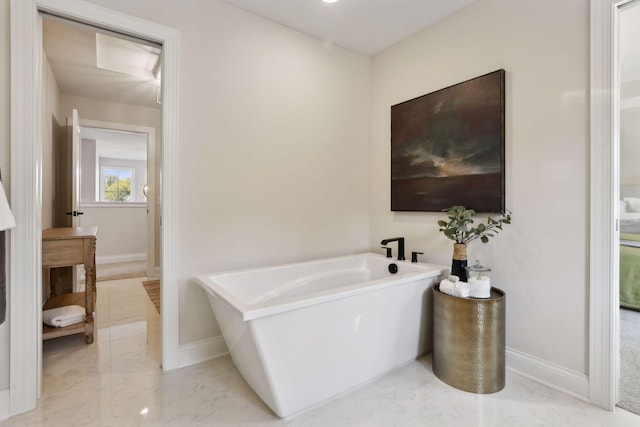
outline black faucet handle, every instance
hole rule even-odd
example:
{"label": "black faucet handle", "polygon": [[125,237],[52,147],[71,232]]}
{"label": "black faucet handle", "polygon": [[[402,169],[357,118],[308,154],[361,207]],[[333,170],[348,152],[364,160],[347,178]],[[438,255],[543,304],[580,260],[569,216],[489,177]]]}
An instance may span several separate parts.
{"label": "black faucet handle", "polygon": [[404,247],[405,241],[404,237],[397,237],[393,238],[384,239],[379,243],[382,245],[386,245],[391,242],[396,241],[398,245],[398,255],[397,260],[401,261],[405,260],[404,253]]}
{"label": "black faucet handle", "polygon": [[418,261],[418,255],[420,254],[424,254],[423,252],[413,251],[412,250],[411,261],[413,263],[417,263]]}
{"label": "black faucet handle", "polygon": [[385,249],[386,251],[386,257],[388,258],[392,258],[392,248],[390,247],[382,246],[381,248]]}

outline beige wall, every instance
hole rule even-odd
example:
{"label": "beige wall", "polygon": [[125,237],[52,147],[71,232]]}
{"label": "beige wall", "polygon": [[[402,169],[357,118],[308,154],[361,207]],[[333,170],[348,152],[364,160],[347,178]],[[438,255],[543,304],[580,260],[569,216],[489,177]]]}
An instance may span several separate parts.
{"label": "beige wall", "polygon": [[373,63],[370,176],[371,247],[376,248],[383,237],[406,235],[409,250],[421,250],[428,261],[450,264],[453,244],[438,231],[436,223],[444,215],[436,213],[392,213],[389,208],[390,140],[389,106],[501,68],[506,69],[506,205],[513,213],[513,224],[487,245],[475,241],[469,248],[469,257],[493,268],[493,283],[507,292],[507,347],[583,374],[587,374],[588,344],[588,187],[589,140],[588,135],[588,46],[589,1],[573,0],[552,3],[517,0],[478,0],[465,8],[375,57]]}
{"label": "beige wall", "polygon": [[54,148],[59,142],[60,134],[60,130],[59,126],[66,123],[64,116],[60,116],[59,111],[59,105],[60,91],[58,85],[47,58],[43,51],[43,94],[42,117],[42,163],[43,167],[42,176],[42,228],[45,229],[54,226],[54,218],[57,201],[55,187],[56,178],[55,174],[56,168],[56,161],[54,158]]}

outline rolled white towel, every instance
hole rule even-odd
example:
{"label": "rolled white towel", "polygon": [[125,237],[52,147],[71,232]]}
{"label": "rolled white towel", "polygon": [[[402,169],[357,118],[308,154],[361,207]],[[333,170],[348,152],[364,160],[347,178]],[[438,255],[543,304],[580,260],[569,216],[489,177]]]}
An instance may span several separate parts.
{"label": "rolled white towel", "polygon": [[78,317],[70,318],[64,321],[62,321],[56,324],[56,327],[60,327],[60,328],[75,324],[80,323],[84,321],[84,316],[80,316],[82,317]]}
{"label": "rolled white towel", "polygon": [[454,282],[454,283],[459,281],[459,277],[456,275],[449,275],[447,280],[452,281],[450,282]]}
{"label": "rolled white towel", "polygon": [[440,282],[440,291],[449,295],[465,298],[469,298],[470,287],[468,283],[459,281],[453,282],[447,279],[445,279]]}
{"label": "rolled white towel", "polygon": [[466,282],[456,282],[456,287],[458,292],[458,296],[462,297],[463,298],[468,298],[470,295],[470,285]]}
{"label": "rolled white towel", "polygon": [[46,310],[43,313],[42,317],[45,324],[55,327],[62,327],[81,322],[85,319],[85,309],[78,305],[69,305]]}
{"label": "rolled white towel", "polygon": [[456,284],[448,279],[445,279],[440,282],[440,288],[439,286],[440,291],[446,294],[450,295],[457,296]]}

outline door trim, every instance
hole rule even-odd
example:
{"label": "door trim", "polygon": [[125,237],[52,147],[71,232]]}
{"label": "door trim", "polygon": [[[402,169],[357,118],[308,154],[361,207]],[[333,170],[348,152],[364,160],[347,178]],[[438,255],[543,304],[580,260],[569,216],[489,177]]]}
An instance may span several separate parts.
{"label": "door trim", "polygon": [[591,84],[590,100],[591,120],[591,171],[590,192],[591,196],[590,217],[590,289],[589,293],[590,307],[589,330],[589,383],[591,403],[612,411],[618,401],[619,373],[619,290],[618,277],[619,239],[616,224],[619,213],[618,201],[619,197],[619,111],[617,42],[618,18],[620,8],[633,0],[591,0],[590,17],[591,21],[590,58]]}
{"label": "door trim", "polygon": [[163,225],[161,229],[162,255],[162,365],[165,371],[179,367],[179,329],[177,239],[177,184],[178,87],[179,34],[176,30],[78,0],[10,0],[11,40],[11,162],[11,190],[12,206],[17,224],[11,235],[9,284],[11,294],[10,345],[10,416],[34,409],[39,395],[42,349],[41,332],[41,282],[42,175],[41,112],[42,88],[41,82],[42,26],[41,11],[157,42],[163,45],[162,131],[163,137],[162,163],[163,169],[161,184]]}

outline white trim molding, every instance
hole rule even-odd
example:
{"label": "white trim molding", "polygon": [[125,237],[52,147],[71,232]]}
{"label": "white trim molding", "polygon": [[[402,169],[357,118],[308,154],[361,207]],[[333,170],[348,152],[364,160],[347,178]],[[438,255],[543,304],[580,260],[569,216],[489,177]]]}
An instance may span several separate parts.
{"label": "white trim molding", "polygon": [[611,284],[613,265],[613,249],[612,244],[614,232],[613,192],[613,152],[612,69],[613,65],[612,32],[612,10],[615,4],[612,0],[591,0],[591,54],[590,58],[591,82],[590,104],[591,116],[591,172],[590,189],[591,195],[590,218],[590,263],[589,378],[590,400],[593,404],[612,410],[615,403],[615,380],[612,375],[616,358],[613,350],[614,326],[615,322],[612,307],[614,297]]}
{"label": "white trim molding", "polygon": [[115,263],[121,263],[143,261],[147,260],[147,253],[139,253],[137,254],[128,254],[105,256],[96,256],[96,265]]}
{"label": "white trim molding", "polygon": [[228,354],[228,349],[222,336],[219,336],[180,346],[180,367],[185,367],[199,363],[222,356]]}
{"label": "white trim molding", "polygon": [[11,296],[10,341],[10,416],[34,409],[39,393],[41,370],[41,234],[42,190],[41,104],[42,98],[41,69],[41,11],[159,43],[163,45],[162,85],[162,130],[163,140],[162,211],[163,225],[161,233],[162,249],[162,344],[163,370],[179,368],[179,329],[177,241],[177,208],[178,66],[179,33],[173,29],[78,0],[11,0],[11,117],[12,205],[17,225],[11,236],[11,266],[9,279]]}
{"label": "white trim molding", "polygon": [[42,190],[41,175],[42,171],[41,124],[40,114],[41,108],[41,27],[36,5],[32,1],[12,0],[10,5],[11,33],[11,175],[11,205],[16,221],[16,228],[11,232],[10,305],[10,416],[34,409],[39,392],[39,383],[41,360],[41,234]]}
{"label": "white trim molding", "polygon": [[527,354],[514,349],[506,348],[506,360],[507,370],[513,372],[537,382],[558,390],[584,401],[589,401],[589,379],[587,375],[570,370],[566,368]]}
{"label": "white trim molding", "polygon": [[589,394],[591,403],[612,411],[618,399],[619,349],[619,288],[617,283],[619,250],[616,226],[618,212],[619,176],[619,125],[619,80],[617,64],[617,25],[619,9],[632,0],[591,0],[590,74],[591,78],[590,101],[591,169],[590,192],[590,280],[589,355]]}

